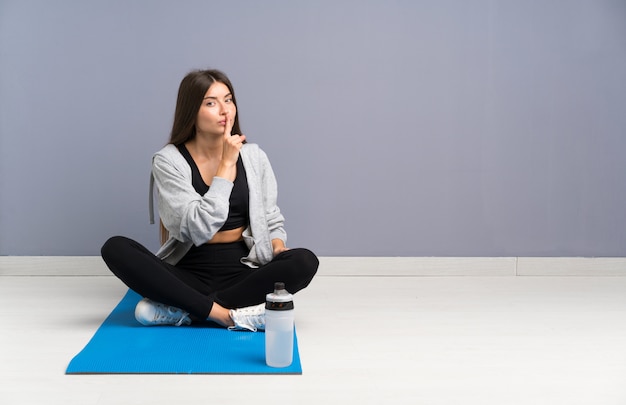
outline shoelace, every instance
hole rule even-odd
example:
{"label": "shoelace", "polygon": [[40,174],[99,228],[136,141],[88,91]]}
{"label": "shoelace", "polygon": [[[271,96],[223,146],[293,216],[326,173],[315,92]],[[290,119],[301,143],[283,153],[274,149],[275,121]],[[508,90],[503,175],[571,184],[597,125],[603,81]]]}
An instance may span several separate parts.
{"label": "shoelace", "polygon": [[181,314],[181,311],[176,308],[171,307],[161,306],[157,312],[156,310],[156,317],[155,321],[159,321],[163,320],[167,323],[174,321],[176,321],[175,326],[181,326],[185,320],[186,314],[184,313]]}
{"label": "shoelace", "polygon": [[178,322],[176,322],[175,326],[181,326],[183,324],[186,317],[186,315],[185,315],[181,317]]}
{"label": "shoelace", "polygon": [[237,310],[238,314],[241,314],[244,319],[254,327],[264,326],[265,317],[264,316],[265,314],[263,310],[258,307],[252,307],[250,308],[244,308]]}

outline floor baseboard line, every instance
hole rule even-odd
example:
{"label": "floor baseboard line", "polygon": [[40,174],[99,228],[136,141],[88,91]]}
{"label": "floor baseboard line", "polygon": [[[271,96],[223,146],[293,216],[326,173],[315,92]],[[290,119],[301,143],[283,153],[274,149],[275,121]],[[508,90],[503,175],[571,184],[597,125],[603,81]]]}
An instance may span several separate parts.
{"label": "floor baseboard line", "polygon": [[[406,277],[471,276],[494,277],[540,276],[626,276],[626,258],[542,257],[320,257],[319,276],[357,276]],[[100,256],[0,256],[0,276],[107,276],[111,274]]]}

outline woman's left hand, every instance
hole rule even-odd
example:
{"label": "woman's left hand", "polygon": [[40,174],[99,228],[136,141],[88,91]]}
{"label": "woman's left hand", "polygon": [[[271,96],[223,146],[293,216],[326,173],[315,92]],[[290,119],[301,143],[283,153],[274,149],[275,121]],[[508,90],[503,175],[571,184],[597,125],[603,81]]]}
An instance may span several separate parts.
{"label": "woman's left hand", "polygon": [[288,250],[289,250],[281,239],[274,239],[272,240],[273,252],[273,256],[275,257],[279,254]]}

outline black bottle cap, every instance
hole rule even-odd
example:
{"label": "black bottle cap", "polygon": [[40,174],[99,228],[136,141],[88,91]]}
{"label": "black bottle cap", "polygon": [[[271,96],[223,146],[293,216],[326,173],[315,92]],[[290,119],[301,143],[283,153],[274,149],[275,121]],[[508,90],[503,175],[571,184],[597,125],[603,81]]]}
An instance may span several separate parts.
{"label": "black bottle cap", "polygon": [[270,310],[279,311],[283,311],[295,309],[293,303],[292,296],[285,288],[285,282],[275,282],[274,287],[275,289],[273,293],[267,294],[266,299],[266,309]]}

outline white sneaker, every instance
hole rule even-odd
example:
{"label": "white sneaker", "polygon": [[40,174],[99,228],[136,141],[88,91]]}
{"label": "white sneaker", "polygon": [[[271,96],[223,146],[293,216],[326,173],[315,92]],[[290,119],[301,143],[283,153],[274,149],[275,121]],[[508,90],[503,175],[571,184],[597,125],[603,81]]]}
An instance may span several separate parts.
{"label": "white sneaker", "polygon": [[135,309],[135,317],[138,322],[146,326],[165,325],[173,325],[178,326],[191,324],[191,320],[188,313],[178,308],[161,304],[146,298],[143,298],[137,305]]}
{"label": "white sneaker", "polygon": [[254,306],[230,310],[229,314],[235,325],[228,328],[230,330],[248,330],[254,332],[265,329],[265,303]]}

